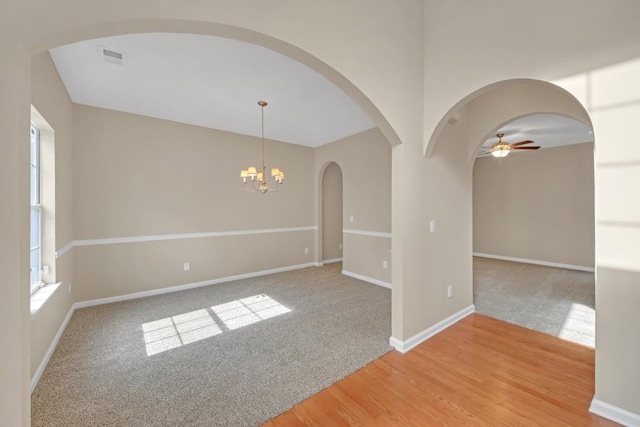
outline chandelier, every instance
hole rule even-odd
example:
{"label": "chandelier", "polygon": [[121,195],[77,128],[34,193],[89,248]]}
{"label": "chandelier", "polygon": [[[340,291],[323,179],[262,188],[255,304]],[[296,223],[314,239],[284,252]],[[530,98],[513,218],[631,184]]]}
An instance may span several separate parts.
{"label": "chandelier", "polygon": [[266,101],[258,101],[258,105],[261,107],[262,119],[262,134],[261,138],[262,146],[262,167],[260,172],[256,167],[250,166],[245,170],[241,170],[241,174],[240,176],[246,190],[252,192],[259,192],[264,194],[268,191],[278,191],[284,179],[284,174],[279,168],[275,167],[271,168],[271,175],[269,178],[266,173],[265,159],[264,124],[264,107],[268,105]]}

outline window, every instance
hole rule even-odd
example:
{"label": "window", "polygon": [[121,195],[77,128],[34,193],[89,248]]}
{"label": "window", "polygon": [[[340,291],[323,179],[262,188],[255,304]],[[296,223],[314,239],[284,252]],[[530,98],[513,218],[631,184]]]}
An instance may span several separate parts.
{"label": "window", "polygon": [[40,133],[38,129],[32,124],[30,128],[30,198],[31,202],[30,225],[30,280],[31,294],[43,285],[41,274],[42,268],[42,230],[41,223],[42,211],[41,200],[42,196],[41,191],[41,162]]}

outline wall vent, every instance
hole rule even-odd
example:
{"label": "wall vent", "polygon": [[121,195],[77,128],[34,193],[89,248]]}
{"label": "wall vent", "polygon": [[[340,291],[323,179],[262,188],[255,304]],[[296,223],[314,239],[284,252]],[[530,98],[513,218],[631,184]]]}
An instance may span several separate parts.
{"label": "wall vent", "polygon": [[100,47],[100,51],[104,61],[119,65],[123,65],[124,56],[125,56],[124,52],[121,52],[103,47]]}

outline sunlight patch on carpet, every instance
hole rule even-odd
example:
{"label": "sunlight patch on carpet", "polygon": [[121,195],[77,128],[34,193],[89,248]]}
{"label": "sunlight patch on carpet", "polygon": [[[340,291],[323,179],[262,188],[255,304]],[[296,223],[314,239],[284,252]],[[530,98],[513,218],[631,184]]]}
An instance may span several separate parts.
{"label": "sunlight patch on carpet", "polygon": [[290,312],[290,309],[265,294],[261,294],[210,307],[142,324],[147,355],[152,356],[176,348],[218,335],[226,331],[233,330]]}
{"label": "sunlight patch on carpet", "polygon": [[576,303],[572,303],[571,308],[567,314],[561,331],[558,337],[594,348],[595,348],[595,310],[588,306]]}
{"label": "sunlight patch on carpet", "polygon": [[211,309],[230,331],[245,326],[283,314],[291,311],[291,310],[268,296],[263,294],[250,297],[211,307]]}

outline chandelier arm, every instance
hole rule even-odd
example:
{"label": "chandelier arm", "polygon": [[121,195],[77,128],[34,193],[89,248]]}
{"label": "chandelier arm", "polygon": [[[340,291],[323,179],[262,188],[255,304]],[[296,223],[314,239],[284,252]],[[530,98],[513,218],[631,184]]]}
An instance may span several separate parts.
{"label": "chandelier arm", "polygon": [[255,187],[254,189],[253,181],[247,181],[243,186],[245,190],[245,191],[250,192],[255,192]]}
{"label": "chandelier arm", "polygon": [[280,188],[280,184],[276,181],[269,181],[268,183],[269,191],[273,191],[274,192],[279,190]]}

